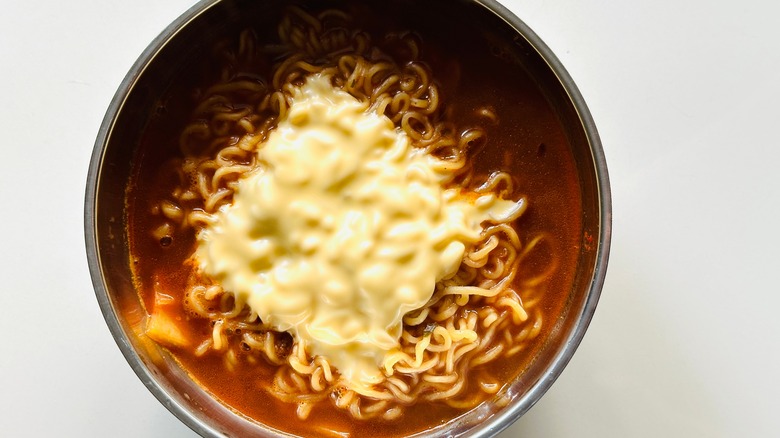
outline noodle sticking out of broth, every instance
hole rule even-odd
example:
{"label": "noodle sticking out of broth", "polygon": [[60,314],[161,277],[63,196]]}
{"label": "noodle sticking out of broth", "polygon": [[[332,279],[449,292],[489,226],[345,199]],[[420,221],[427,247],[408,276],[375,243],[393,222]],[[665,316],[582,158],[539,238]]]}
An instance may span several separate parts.
{"label": "noodle sticking out of broth", "polygon": [[[281,47],[261,47],[252,31],[242,31],[236,48],[222,47],[225,63],[219,79],[201,93],[191,119],[180,135],[181,157],[172,161],[179,181],[167,199],[157,200],[152,209],[161,219],[152,236],[167,246],[178,232],[197,234],[197,244],[188,262],[189,280],[182,301],[190,316],[211,322],[211,333],[201,339],[188,339],[163,315],[153,311],[146,330],[149,337],[171,348],[191,348],[196,356],[222,355],[227,373],[241,366],[274,366],[274,375],[264,390],[281,401],[297,404],[297,417],[306,419],[319,403],[329,403],[356,419],[398,419],[411,404],[437,401],[459,409],[471,408],[496,394],[503,384],[484,365],[519,353],[542,329],[539,287],[552,269],[524,279],[518,272],[528,254],[545,239],[543,234],[522,240],[512,223],[525,211],[526,201],[515,192],[513,180],[506,172],[477,176],[469,163],[470,154],[487,140],[481,127],[460,128],[449,121],[432,72],[419,60],[422,46],[411,34],[391,34],[386,38],[398,49],[391,53],[374,46],[367,33],[350,28],[347,14],[330,10],[314,16],[292,7],[280,22]],[[337,141],[318,145],[329,150],[291,152],[293,137],[306,134],[306,126],[315,116],[300,109],[309,97],[324,111],[352,105],[361,115],[349,114],[358,125],[374,116],[379,136],[360,138],[363,158],[350,158]],[[360,228],[364,218],[397,225],[397,235],[414,228],[408,248],[398,247],[396,241],[373,241],[377,249],[386,243],[394,248],[381,255],[349,250],[373,243],[364,236],[388,232],[383,228]],[[348,137],[362,135],[340,115],[321,124]],[[285,53],[265,77],[258,69],[269,50]],[[405,219],[390,223],[376,196],[397,204],[392,213]],[[370,264],[384,257],[407,258],[402,264]],[[321,192],[305,192],[312,179],[324,187]],[[362,179],[361,172],[367,167],[380,179]],[[337,211],[346,196],[355,198],[345,211]],[[383,173],[402,173],[383,182]],[[287,179],[284,191],[274,178]],[[305,189],[294,196],[291,186]],[[360,272],[372,274],[361,280]]]}

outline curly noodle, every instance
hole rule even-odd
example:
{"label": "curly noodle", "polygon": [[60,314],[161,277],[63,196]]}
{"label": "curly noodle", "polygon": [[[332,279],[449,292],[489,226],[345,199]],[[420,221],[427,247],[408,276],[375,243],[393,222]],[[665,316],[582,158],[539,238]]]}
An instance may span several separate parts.
{"label": "curly noodle", "polygon": [[[475,193],[491,192],[505,199],[518,199],[511,176],[500,171],[481,179],[469,167],[469,154],[486,143],[486,132],[478,126],[462,131],[445,117],[438,87],[429,68],[420,60],[421,44],[412,34],[393,34],[386,36],[403,48],[404,60],[373,46],[367,33],[350,29],[348,16],[341,11],[327,11],[314,16],[298,8],[289,9],[278,28],[279,46],[261,46],[252,30],[242,32],[236,44],[223,44],[215,50],[223,65],[219,80],[201,93],[189,124],[181,132],[179,144],[183,158],[173,163],[179,182],[168,198],[153,207],[160,216],[160,226],[151,233],[159,240],[181,228],[196,232],[214,221],[213,214],[222,206],[231,203],[240,177],[258,166],[257,151],[291,106],[291,90],[313,72],[329,73],[334,86],[369,104],[369,110],[385,115],[411,139],[412,145],[437,158],[437,171],[450,176],[446,182],[472,186]],[[486,227],[479,243],[468,249],[457,275],[438,284],[428,304],[404,316],[400,350],[390,354],[385,366],[386,380],[370,389],[348,389],[325,358],[310,356],[304,343],[264,325],[244,302],[192,269],[184,303],[190,314],[212,321],[212,336],[202,339],[194,354],[220,353],[229,371],[241,360],[254,364],[264,361],[277,367],[271,384],[266,390],[282,401],[298,404],[297,415],[306,419],[316,404],[328,400],[357,419],[380,417],[390,420],[401,417],[405,408],[419,401],[437,401],[461,409],[471,408],[498,392],[503,385],[483,366],[499,358],[517,355],[540,331],[543,321],[539,305],[543,283],[550,271],[524,277],[522,270],[529,253],[550,240],[540,234],[524,242],[510,223],[522,213],[522,208],[507,222]],[[264,56],[283,53],[267,78],[248,68]],[[487,108],[487,120],[498,121],[493,111]],[[546,268],[555,269],[555,259]]]}

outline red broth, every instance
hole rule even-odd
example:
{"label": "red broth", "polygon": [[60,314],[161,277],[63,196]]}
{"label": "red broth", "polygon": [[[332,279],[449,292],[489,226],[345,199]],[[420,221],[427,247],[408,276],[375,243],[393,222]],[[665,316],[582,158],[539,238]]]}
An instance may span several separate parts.
{"label": "red broth", "polygon": [[[488,144],[469,158],[477,174],[488,174],[496,170],[508,171],[514,176],[518,193],[528,196],[529,208],[514,225],[522,238],[540,233],[549,235],[548,250],[537,251],[525,269],[528,275],[544,270],[554,256],[558,266],[548,279],[542,307],[545,324],[541,332],[519,356],[498,359],[484,367],[501,381],[509,382],[528,366],[544,343],[556,320],[563,314],[567,298],[573,284],[582,233],[580,190],[574,161],[564,127],[552,105],[528,72],[466,23],[431,25],[423,29],[415,27],[415,22],[394,14],[380,15],[358,8],[355,12],[363,28],[376,29],[372,36],[379,40],[386,29],[411,29],[421,38],[424,47],[423,58],[432,70],[448,109],[445,114],[459,127],[480,126],[487,130]],[[187,262],[195,247],[195,235],[192,229],[176,233],[171,241],[162,242],[150,237],[159,220],[148,213],[152,206],[168,196],[176,183],[165,168],[170,159],[180,155],[177,143],[178,135],[187,122],[193,104],[192,91],[213,82],[213,70],[206,56],[180,72],[181,76],[159,101],[158,110],[148,125],[135,159],[132,180],[127,190],[128,234],[131,250],[131,262],[139,295],[147,309],[152,309],[156,291],[162,291],[176,302],[166,308],[189,339],[206,339],[212,335],[210,321],[190,316],[181,303],[191,269]],[[169,347],[170,352],[193,379],[224,403],[244,416],[288,433],[311,436],[313,425],[364,436],[404,436],[435,427],[460,415],[464,412],[433,401],[406,409],[399,420],[354,420],[345,412],[326,402],[318,404],[305,422],[296,418],[296,405],[284,403],[269,395],[263,388],[269,385],[276,367],[263,363],[252,365],[242,362],[231,372],[226,369],[222,355],[208,353],[198,358],[191,348]],[[488,107],[498,116],[498,123],[489,123],[479,112]]]}

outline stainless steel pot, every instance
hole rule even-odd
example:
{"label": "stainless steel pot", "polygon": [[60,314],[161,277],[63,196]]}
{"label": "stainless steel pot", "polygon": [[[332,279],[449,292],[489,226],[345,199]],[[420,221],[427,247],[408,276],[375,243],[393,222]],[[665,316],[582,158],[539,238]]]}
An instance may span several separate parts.
{"label": "stainless steel pot", "polygon": [[[85,205],[85,231],[88,262],[96,295],[107,324],[125,358],[146,387],[178,418],[202,436],[287,436],[241,417],[216,401],[190,379],[164,351],[141,341],[138,335],[144,316],[131,275],[126,231],[125,190],[129,180],[134,149],[139,144],[148,114],[155,108],[155,101],[171,80],[173,72],[212,31],[246,14],[247,8],[255,10],[281,1],[203,0],[186,12],[163,31],[140,56],[121,84],[108,109],[96,140],[88,175]],[[592,237],[590,249],[581,251],[574,287],[568,299],[566,313],[529,369],[508,386],[504,394],[506,406],[499,407],[486,403],[449,423],[446,428],[423,432],[419,436],[465,436],[486,437],[496,435],[531,408],[550,387],[573,355],[591,321],[605,277],[611,233],[611,199],[606,165],[596,128],[583,99],[566,71],[546,45],[519,19],[499,3],[491,0],[451,0],[446,7],[459,13],[490,17],[507,45],[542,89],[557,112],[566,130],[578,166],[583,209],[582,216],[584,228]]]}

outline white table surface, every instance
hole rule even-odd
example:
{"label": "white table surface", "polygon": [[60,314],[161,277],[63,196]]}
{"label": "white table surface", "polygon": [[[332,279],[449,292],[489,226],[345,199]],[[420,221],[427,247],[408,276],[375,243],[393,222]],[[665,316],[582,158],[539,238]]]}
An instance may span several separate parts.
{"label": "white table surface", "polygon": [[[542,37],[570,72],[591,109],[602,138],[611,176],[614,206],[614,236],[607,280],[593,323],[573,360],[546,396],[502,437],[762,437],[779,436],[780,304],[780,139],[780,2],[768,0],[723,1],[691,0],[505,0],[505,4]],[[193,437],[193,433],[165,410],[141,384],[122,357],[99,312],[87,270],[83,234],[83,200],[88,161],[101,119],[121,79],[143,49],[165,26],[192,5],[195,0],[82,0],[78,1],[16,0],[0,2],[0,386],[0,436]]]}

